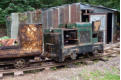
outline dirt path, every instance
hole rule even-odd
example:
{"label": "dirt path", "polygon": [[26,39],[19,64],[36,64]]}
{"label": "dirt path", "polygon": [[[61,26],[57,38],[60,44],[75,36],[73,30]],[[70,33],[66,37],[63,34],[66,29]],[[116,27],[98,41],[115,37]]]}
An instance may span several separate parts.
{"label": "dirt path", "polygon": [[[105,73],[106,72],[118,75],[120,74],[120,58],[119,54],[118,56],[111,58],[107,61],[106,62],[102,61],[96,62],[94,64],[90,65],[86,65],[84,66],[78,65],[74,67],[69,68],[65,68],[57,70],[52,71],[54,70],[43,71],[38,73],[32,74],[27,74],[23,76],[13,77],[6,77],[2,80],[93,80],[93,77],[96,80],[102,80],[97,78],[101,76],[98,75],[104,75],[101,77],[105,77],[104,74],[101,73]],[[99,74],[100,72],[101,74]]]}

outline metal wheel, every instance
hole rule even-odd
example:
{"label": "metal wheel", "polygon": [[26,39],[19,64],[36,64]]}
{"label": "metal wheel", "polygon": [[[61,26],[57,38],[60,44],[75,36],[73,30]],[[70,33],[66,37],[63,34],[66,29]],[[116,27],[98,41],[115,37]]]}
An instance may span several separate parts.
{"label": "metal wheel", "polygon": [[95,48],[93,52],[94,56],[96,54],[98,54],[98,50],[96,49]]}
{"label": "metal wheel", "polygon": [[75,60],[77,58],[77,54],[76,53],[72,53],[70,57],[71,57],[72,60]]}
{"label": "metal wheel", "polygon": [[95,56],[99,56],[97,57],[102,56],[102,54],[101,52],[100,54],[98,49],[95,49],[93,52],[94,57]]}
{"label": "metal wheel", "polygon": [[26,61],[23,59],[17,59],[16,61],[15,59],[14,67],[18,69],[24,68],[26,65]]}

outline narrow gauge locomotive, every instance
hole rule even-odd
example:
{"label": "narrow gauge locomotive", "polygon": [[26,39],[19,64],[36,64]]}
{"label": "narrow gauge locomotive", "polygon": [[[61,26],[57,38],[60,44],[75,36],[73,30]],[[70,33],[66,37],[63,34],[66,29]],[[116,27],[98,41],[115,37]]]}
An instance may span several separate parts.
{"label": "narrow gauge locomotive", "polygon": [[[98,34],[99,26],[94,26],[90,23],[73,23],[75,24],[60,25],[59,28],[49,29],[42,29],[42,25],[40,24],[32,24],[20,25],[19,30],[18,38],[19,42],[19,45],[17,46],[11,46],[7,47],[3,46],[0,48],[0,65],[11,64],[12,64],[16,67],[14,68],[23,68],[28,64],[30,60],[36,60],[41,61],[46,58],[49,58],[59,62],[63,62],[66,58],[70,57],[72,59],[77,59],[75,58],[79,55],[77,54],[82,54],[92,52],[102,52],[103,50],[103,43],[98,41]],[[39,57],[40,59],[40,60],[38,59]],[[93,36],[94,35],[96,36]]]}
{"label": "narrow gauge locomotive", "polygon": [[44,47],[45,51],[44,53],[49,55],[49,57],[57,61],[62,62],[67,58],[70,57],[72,59],[76,59],[76,57],[80,54],[90,53],[94,53],[103,52],[103,43],[101,42],[99,42],[98,37],[99,25],[95,26],[94,26],[90,23],[76,23],[74,24],[60,25],[59,28],[49,29],[44,29]]}

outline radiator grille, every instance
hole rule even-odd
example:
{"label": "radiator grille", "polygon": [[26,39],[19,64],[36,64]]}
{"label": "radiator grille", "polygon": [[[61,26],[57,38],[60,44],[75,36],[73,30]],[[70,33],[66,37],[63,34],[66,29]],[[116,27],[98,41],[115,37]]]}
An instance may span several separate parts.
{"label": "radiator grille", "polygon": [[89,43],[91,41],[90,32],[88,31],[81,31],[80,34],[80,43]]}

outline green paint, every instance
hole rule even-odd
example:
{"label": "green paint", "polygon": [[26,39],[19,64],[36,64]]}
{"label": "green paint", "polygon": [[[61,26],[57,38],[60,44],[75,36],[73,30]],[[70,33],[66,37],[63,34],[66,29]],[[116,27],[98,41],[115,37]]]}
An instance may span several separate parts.
{"label": "green paint", "polygon": [[63,27],[72,28],[79,28],[84,27],[88,27],[88,28],[92,26],[92,24],[90,23],[75,23],[73,24],[65,24],[67,25],[63,24],[61,24],[60,23],[59,28],[65,28]]}
{"label": "green paint", "polygon": [[98,42],[98,38],[92,38],[92,42],[94,43]]}
{"label": "green paint", "polygon": [[[72,24],[63,25],[65,24],[63,24],[59,25],[59,28],[49,29],[44,29],[44,33],[58,33],[63,35],[61,35],[62,37],[62,48],[64,48],[64,37],[63,33],[64,35],[64,30],[67,29],[73,29],[77,30],[77,34],[78,44],[76,45],[80,45],[80,42],[82,45],[80,46],[92,45],[93,43],[97,43],[98,42],[98,38],[97,37],[93,38],[92,25],[91,23],[76,23]],[[81,38],[81,36],[80,32],[83,32],[81,31],[87,32],[85,31],[89,32],[89,36],[90,42],[84,43],[81,43],[80,38]],[[67,28],[64,28],[65,27]]]}
{"label": "green paint", "polygon": [[62,29],[60,28],[56,29],[44,29],[44,33],[51,33],[49,32],[57,33],[61,33],[62,31]]}
{"label": "green paint", "polygon": [[[92,24],[90,23],[75,23],[73,24],[66,24],[68,25],[61,24],[60,23],[59,28],[49,29],[44,29],[44,33],[50,33],[50,32],[63,34],[64,29],[77,29],[77,34],[78,38],[79,42],[78,40],[79,43],[77,44],[80,44],[80,35],[81,37],[80,32],[84,31],[88,31],[90,35],[90,42],[89,43],[85,43],[83,44],[87,45],[98,42],[98,38],[93,38],[92,35],[93,34],[92,29]],[[62,41],[63,46],[64,48],[64,44]],[[63,37],[62,35],[62,39],[63,41]]]}

